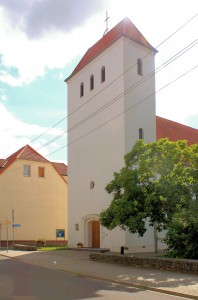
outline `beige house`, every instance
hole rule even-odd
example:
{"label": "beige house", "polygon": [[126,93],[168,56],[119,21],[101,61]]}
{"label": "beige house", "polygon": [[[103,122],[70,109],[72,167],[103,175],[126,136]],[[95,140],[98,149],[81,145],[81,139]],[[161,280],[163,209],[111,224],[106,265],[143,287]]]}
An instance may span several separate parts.
{"label": "beige house", "polygon": [[62,242],[67,241],[68,237],[67,212],[67,166],[62,163],[54,163],[47,160],[28,145],[27,145],[5,159],[0,159],[0,223],[1,243],[4,244],[7,239],[7,231],[10,243],[14,241],[15,243],[23,241],[31,243],[40,238],[44,239],[48,242]]}

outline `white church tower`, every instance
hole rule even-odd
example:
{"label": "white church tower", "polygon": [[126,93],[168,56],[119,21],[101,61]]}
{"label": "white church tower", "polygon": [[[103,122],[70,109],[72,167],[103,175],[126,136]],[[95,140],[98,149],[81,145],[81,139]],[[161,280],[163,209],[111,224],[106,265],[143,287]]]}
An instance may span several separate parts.
{"label": "white church tower", "polygon": [[130,151],[136,140],[140,138],[147,142],[156,140],[155,86],[155,68],[154,59],[157,51],[150,45],[144,37],[127,17],[105,34],[105,35],[87,51],[73,72],[66,80],[68,87],[68,205],[69,235],[68,242],[69,246],[76,246],[79,241],[86,247],[101,248],[109,248],[113,251],[120,251],[121,246],[127,246],[130,252],[154,251],[154,232],[151,227],[143,238],[117,228],[111,231],[107,230],[99,224],[99,213],[109,205],[112,197],[105,192],[105,187],[113,178],[113,172],[120,170],[124,163],[124,155]]}

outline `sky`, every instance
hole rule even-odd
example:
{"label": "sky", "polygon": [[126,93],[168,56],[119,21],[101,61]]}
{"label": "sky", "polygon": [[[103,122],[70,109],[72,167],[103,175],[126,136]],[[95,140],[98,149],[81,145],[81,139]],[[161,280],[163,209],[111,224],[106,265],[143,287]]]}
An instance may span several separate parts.
{"label": "sky", "polygon": [[64,81],[71,73],[88,48],[100,39],[105,31],[106,27],[105,18],[108,11],[108,29],[112,28],[125,17],[129,18],[149,42],[154,47],[159,51],[156,56],[156,69],[173,57],[175,58],[156,73],[156,113],[160,116],[198,129],[198,33],[198,0],[168,0],[164,1],[156,0],[71,0],[0,0],[0,158],[5,158],[27,144],[51,161],[58,161],[67,163],[67,87]]}

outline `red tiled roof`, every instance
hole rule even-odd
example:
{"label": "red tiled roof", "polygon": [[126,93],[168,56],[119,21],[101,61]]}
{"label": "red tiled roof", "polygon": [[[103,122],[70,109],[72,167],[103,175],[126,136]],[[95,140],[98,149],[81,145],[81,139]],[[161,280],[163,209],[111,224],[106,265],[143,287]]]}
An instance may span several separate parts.
{"label": "red tiled roof", "polygon": [[[47,163],[51,163],[51,162],[46,159],[37,152],[32,148],[28,145],[26,145],[11,155],[6,159],[0,159],[0,175],[4,171],[12,164],[17,160],[23,160],[39,162]],[[65,164],[61,163],[53,163],[52,164],[61,177],[67,175],[67,167]]]}
{"label": "red tiled roof", "polygon": [[186,140],[188,141],[188,145],[197,144],[198,144],[198,129],[193,128],[176,122],[157,116],[156,117],[156,135],[157,140],[161,139],[162,138],[169,138],[170,141]]}
{"label": "red tiled roof", "polygon": [[43,162],[50,162],[42,156],[32,148],[28,145],[26,145],[26,146],[22,148],[20,152],[17,156],[17,159],[30,160],[30,161]]}
{"label": "red tiled roof", "polygon": [[58,172],[63,176],[67,176],[67,166],[63,163],[52,162],[53,165]]}
{"label": "red tiled roof", "polygon": [[141,33],[130,20],[129,18],[125,18],[109,31],[97,42],[90,48],[88,50],[83,57],[70,76],[64,80],[66,81],[68,80],[86,65],[105,50],[120,38],[125,37],[147,48],[156,53],[158,51],[153,47],[151,46]]}
{"label": "red tiled roof", "polygon": [[15,161],[20,159],[25,160],[41,162],[50,162],[42,156],[32,148],[28,145],[26,145],[8,157],[9,158],[4,159],[4,165],[2,169],[0,169],[0,175],[6,169]]}
{"label": "red tiled roof", "polygon": [[56,163],[54,162],[52,163],[41,155],[28,145],[26,145],[5,159],[0,159],[0,174],[4,172],[7,168],[17,160],[20,160],[18,159],[33,161],[47,163],[51,163],[62,178],[64,178],[61,176],[67,176],[67,167],[65,164],[61,163]]}

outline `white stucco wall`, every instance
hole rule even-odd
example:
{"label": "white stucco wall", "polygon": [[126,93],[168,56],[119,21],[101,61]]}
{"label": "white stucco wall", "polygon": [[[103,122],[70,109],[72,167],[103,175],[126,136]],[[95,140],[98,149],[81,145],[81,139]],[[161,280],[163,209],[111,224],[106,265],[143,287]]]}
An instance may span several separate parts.
{"label": "white stucco wall", "polygon": [[[143,128],[143,133],[144,141],[147,142],[156,141],[156,119],[155,96],[155,67],[154,58],[155,54],[148,49],[139,45],[128,39],[124,38],[124,66],[125,74],[124,83],[125,95],[124,99],[125,111],[125,153],[129,152],[139,137],[139,128]],[[129,249],[130,252],[151,252],[155,250],[154,229],[148,226],[148,221],[147,224],[147,231],[143,237],[141,237],[137,234],[131,234],[126,230],[126,240],[125,244]],[[138,75],[137,70],[137,59],[142,59],[143,76]]]}
{"label": "white stucco wall", "polygon": [[[139,57],[142,57],[149,52],[141,46],[137,45],[125,38],[121,38],[103,52],[81,70],[74,76],[68,80],[68,112],[69,116],[68,121],[68,175],[68,197],[69,241],[69,246],[75,246],[77,242],[83,242],[85,246],[88,246],[84,226],[84,217],[91,215],[97,215],[111,203],[111,196],[107,194],[104,188],[108,182],[112,180],[113,176],[113,172],[120,170],[124,163],[123,156],[127,153],[138,138],[138,128],[144,128],[145,140],[150,141],[155,140],[155,101],[154,97],[145,103],[136,106],[125,114],[124,111],[141,100],[155,89],[154,82],[154,78],[147,82],[142,87],[137,89],[132,93],[125,94],[124,91],[141,79],[137,72],[137,67],[132,68],[129,72],[125,72],[130,66],[134,65]],[[130,241],[134,243],[134,239],[129,239],[127,233],[118,228],[111,231],[101,227],[100,238],[100,246],[109,248],[113,250],[119,251],[121,246]],[[144,66],[144,72],[149,72],[154,69],[154,57],[153,53]],[[105,65],[106,73],[106,78],[105,82],[101,83],[101,67]],[[94,90],[90,91],[90,77],[93,73],[95,84]],[[80,83],[84,81],[84,96],[80,98]],[[115,103],[98,113],[97,111],[111,101]],[[83,120],[96,112],[96,115],[85,122]],[[94,181],[94,188],[90,189],[90,181]],[[79,224],[79,231],[75,230],[75,223]]]}
{"label": "white stucco wall", "polygon": [[[142,128],[144,132],[144,142],[156,141],[156,123],[155,92],[155,74],[154,53],[148,49],[139,45],[128,39],[124,37],[124,64],[125,76],[124,81],[125,97],[124,101],[125,105],[125,153],[129,152],[132,148],[135,142],[139,137],[139,128]],[[143,76],[137,75],[137,62],[138,58],[142,59]],[[153,76],[149,75],[153,73]]]}
{"label": "white stucco wall", "polygon": [[[69,188],[68,192],[69,204],[69,244],[74,245],[79,241],[86,242],[81,234],[82,230],[82,219],[87,215],[100,213],[102,209],[107,207],[110,202],[111,198],[104,189],[106,185],[112,178],[113,172],[118,170],[123,166],[124,143],[124,117],[123,115],[109,122],[108,121],[123,111],[123,98],[121,98],[85,123],[69,133],[68,138],[69,142],[68,153],[68,172]],[[114,100],[122,92],[124,87],[123,76],[123,44],[121,39],[105,51],[68,81],[68,95],[69,101],[68,108],[69,114],[82,104],[86,104],[69,117],[68,124],[69,131],[72,126],[93,113],[109,102]],[[112,242],[112,235],[117,235],[118,228],[113,232],[108,232],[104,229],[101,229],[101,247],[108,247]],[[106,74],[106,78],[105,82],[101,83],[101,69],[105,65]],[[95,86],[93,91],[88,90],[90,86],[89,81],[92,74],[94,75],[94,80]],[[84,97],[80,98],[80,83],[84,81],[84,89],[85,93]],[[118,236],[116,244],[123,244],[124,234]],[[75,223],[80,223],[80,229],[77,233],[75,229]],[[90,181],[94,181],[95,185],[94,189],[90,189]],[[89,134],[76,142],[72,142],[88,133]],[[121,77],[115,81],[120,75]]]}

